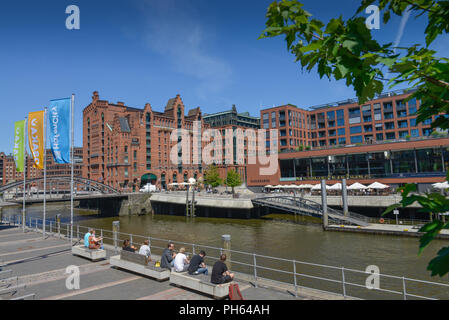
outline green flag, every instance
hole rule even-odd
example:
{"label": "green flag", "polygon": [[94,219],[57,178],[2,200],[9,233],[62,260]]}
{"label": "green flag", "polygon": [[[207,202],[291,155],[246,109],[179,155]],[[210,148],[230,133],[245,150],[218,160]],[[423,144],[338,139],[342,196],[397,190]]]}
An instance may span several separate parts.
{"label": "green flag", "polygon": [[17,172],[24,172],[24,142],[25,124],[25,120],[21,120],[23,121],[19,121],[15,122],[14,144],[13,154],[15,162]]}

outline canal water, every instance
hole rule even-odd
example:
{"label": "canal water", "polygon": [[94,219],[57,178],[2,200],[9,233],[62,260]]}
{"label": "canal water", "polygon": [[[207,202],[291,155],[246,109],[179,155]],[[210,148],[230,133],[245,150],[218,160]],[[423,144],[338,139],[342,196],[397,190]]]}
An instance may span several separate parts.
{"label": "canal water", "polygon": [[[218,247],[222,246],[221,235],[227,234],[231,235],[232,250],[305,262],[365,271],[368,266],[377,266],[382,274],[392,275],[449,284],[449,278],[430,277],[430,272],[426,270],[427,264],[436,254],[441,247],[449,245],[447,240],[435,240],[418,256],[419,238],[324,231],[318,223],[302,218],[279,214],[270,215],[268,219],[253,219],[249,220],[206,218],[190,218],[166,215],[155,215],[103,218],[98,217],[95,212],[75,209],[75,223],[84,226],[111,230],[113,221],[120,220],[120,232],[128,233],[175,241]],[[435,287],[430,285],[413,283],[406,281],[406,289],[409,293],[431,297],[449,299],[449,287]],[[297,273],[342,280],[342,269],[330,269],[302,264],[296,264]],[[304,277],[297,277],[298,285],[341,293],[343,289],[341,284]],[[374,294],[373,291],[366,296],[367,289],[349,285],[345,289],[347,294],[361,297],[403,299],[400,294]],[[70,208],[68,204],[47,204],[47,218],[54,218],[56,214],[62,213],[64,223],[70,221]],[[275,269],[281,268],[288,271],[293,271],[292,263],[272,260],[268,258],[258,258],[258,264]],[[380,288],[403,292],[403,279],[391,279],[381,276],[380,281]],[[292,275],[260,269],[257,275],[292,283],[293,279]],[[345,271],[345,281],[365,286],[365,281],[368,275]],[[42,205],[27,206],[27,216],[42,217]],[[253,264],[252,257],[233,253],[232,260]],[[253,268],[235,263],[231,268],[252,274]],[[21,207],[3,209],[3,215],[21,214]],[[219,253],[206,248],[209,258],[206,262],[213,263],[210,257],[216,257]],[[156,245],[162,247],[166,245],[165,240]],[[183,244],[175,244],[178,249]]]}

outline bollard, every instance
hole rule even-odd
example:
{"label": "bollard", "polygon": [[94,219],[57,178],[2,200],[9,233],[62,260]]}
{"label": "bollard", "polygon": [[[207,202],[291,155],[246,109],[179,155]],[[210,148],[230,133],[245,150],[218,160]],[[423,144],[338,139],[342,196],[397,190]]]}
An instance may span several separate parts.
{"label": "bollard", "polygon": [[326,180],[321,180],[321,189],[322,209],[322,214],[323,228],[325,231],[328,226],[328,220],[327,201],[326,182]]}
{"label": "bollard", "polygon": [[130,246],[134,245],[133,244],[133,236],[134,235],[130,234]]}
{"label": "bollard", "polygon": [[103,246],[103,229],[100,229],[101,244],[102,248]]}
{"label": "bollard", "polygon": [[225,254],[226,254],[226,264],[229,270],[231,270],[231,264],[232,266],[231,259],[231,235],[222,235],[222,239],[223,243],[222,248],[225,249],[221,252]]}
{"label": "bollard", "polygon": [[113,237],[114,247],[116,251],[117,249],[118,233],[119,233],[120,227],[120,221],[113,221]]}
{"label": "bollard", "polygon": [[80,239],[79,226],[78,224],[77,227],[77,240]]}
{"label": "bollard", "polygon": [[59,239],[61,237],[60,232],[61,218],[61,214],[57,214],[56,217],[56,219],[57,229]]}

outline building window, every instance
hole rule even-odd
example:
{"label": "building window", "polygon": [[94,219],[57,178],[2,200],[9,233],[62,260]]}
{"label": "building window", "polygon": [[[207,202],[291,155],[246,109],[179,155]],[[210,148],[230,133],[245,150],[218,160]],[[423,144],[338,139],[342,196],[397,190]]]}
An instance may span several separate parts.
{"label": "building window", "polygon": [[343,126],[345,125],[344,116],[344,111],[342,108],[341,110],[337,110],[337,126]]}
{"label": "building window", "polygon": [[398,128],[406,128],[408,127],[408,123],[407,120],[401,120],[403,121],[398,121]]}
{"label": "building window", "polygon": [[377,133],[376,136],[376,140],[378,141],[382,141],[383,139],[383,133]]}
{"label": "building window", "polygon": [[394,128],[394,122],[386,122],[385,125],[385,129],[388,130],[393,130]]}
{"label": "building window", "polygon": [[388,140],[392,140],[396,139],[396,137],[395,132],[390,132],[386,133],[386,139]]}
{"label": "building window", "polygon": [[399,138],[406,138],[407,135],[408,137],[409,132],[407,131],[400,131],[399,134]]}
{"label": "building window", "polygon": [[271,118],[272,124],[271,128],[276,128],[276,112],[272,112],[271,114]]}
{"label": "building window", "polygon": [[361,119],[360,108],[352,108],[348,110],[349,112],[349,124],[353,124],[360,123],[361,121]]}
{"label": "building window", "polygon": [[345,135],[345,128],[339,128],[338,131],[338,135],[340,136]]}
{"label": "building window", "polygon": [[351,144],[360,143],[362,143],[363,139],[362,136],[352,136],[350,138],[351,140]]}
{"label": "building window", "polygon": [[362,132],[361,126],[354,126],[356,127],[351,127],[350,130],[350,134],[357,134]]}
{"label": "building window", "polygon": [[268,113],[264,113],[263,116],[263,127],[264,129],[268,129],[269,127],[269,115]]}

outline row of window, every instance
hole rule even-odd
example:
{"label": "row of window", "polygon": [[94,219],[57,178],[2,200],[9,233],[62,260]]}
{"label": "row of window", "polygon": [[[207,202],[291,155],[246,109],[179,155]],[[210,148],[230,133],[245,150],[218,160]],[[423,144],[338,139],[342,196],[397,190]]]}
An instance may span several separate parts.
{"label": "row of window", "polygon": [[449,165],[449,152],[448,148],[430,148],[426,149],[376,152],[361,154],[356,154],[297,159],[280,160],[281,178],[311,179],[324,177],[337,179],[341,177],[349,176],[382,177],[387,177],[394,176],[399,174],[404,176],[408,174],[413,176],[421,174],[426,175],[431,174],[444,175],[445,172]]}

